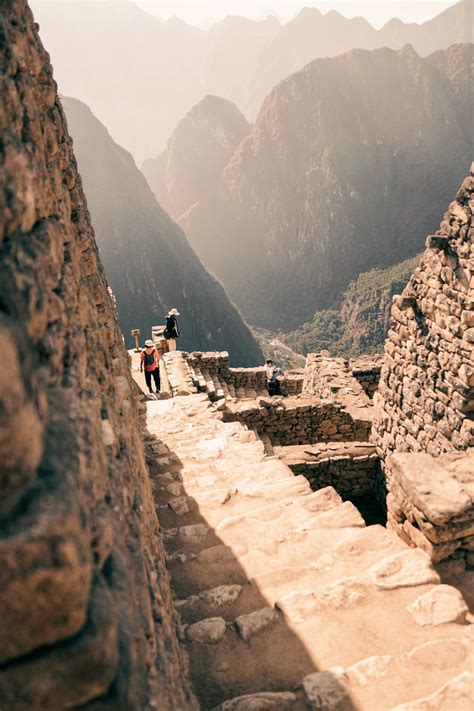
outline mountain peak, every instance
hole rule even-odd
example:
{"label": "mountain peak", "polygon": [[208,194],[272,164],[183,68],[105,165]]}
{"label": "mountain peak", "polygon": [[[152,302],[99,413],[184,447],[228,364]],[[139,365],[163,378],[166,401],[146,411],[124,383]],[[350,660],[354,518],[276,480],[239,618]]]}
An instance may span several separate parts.
{"label": "mountain peak", "polygon": [[420,61],[420,56],[416,51],[411,43],[406,43],[403,47],[399,52],[400,56],[408,60],[415,60]]}
{"label": "mountain peak", "polygon": [[229,161],[240,142],[250,132],[250,126],[236,105],[232,102],[216,95],[208,94],[195,105],[178,124],[169,140],[167,150],[157,158],[143,162],[143,171],[156,197],[175,219],[179,219],[193,205],[199,202],[203,195],[218,189],[218,182],[225,166]]}
{"label": "mountain peak", "polygon": [[313,20],[317,18],[321,18],[324,16],[319,9],[315,7],[303,7],[293,20],[292,23],[296,22]]}

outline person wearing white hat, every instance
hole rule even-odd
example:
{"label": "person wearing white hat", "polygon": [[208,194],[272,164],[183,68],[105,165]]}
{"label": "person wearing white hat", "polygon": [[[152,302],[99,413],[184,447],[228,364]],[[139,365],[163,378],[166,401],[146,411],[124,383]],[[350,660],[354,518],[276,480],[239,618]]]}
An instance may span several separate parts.
{"label": "person wearing white hat", "polygon": [[176,308],[172,308],[168,313],[166,317],[166,327],[164,333],[164,335],[168,343],[169,349],[171,351],[176,351],[176,340],[180,335],[177,318],[180,314]]}
{"label": "person wearing white hat", "polygon": [[152,340],[145,341],[145,346],[141,353],[140,372],[145,372],[145,379],[149,392],[152,393],[152,377],[153,377],[155,384],[157,394],[160,392],[160,382],[159,359],[159,355],[155,348]]}

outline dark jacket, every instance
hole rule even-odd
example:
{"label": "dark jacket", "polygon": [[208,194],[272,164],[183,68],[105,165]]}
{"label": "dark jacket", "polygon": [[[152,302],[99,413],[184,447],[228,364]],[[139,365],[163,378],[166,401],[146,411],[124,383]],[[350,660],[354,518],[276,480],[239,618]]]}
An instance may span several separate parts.
{"label": "dark jacket", "polygon": [[172,339],[179,338],[180,334],[177,320],[175,316],[166,316],[166,329],[169,338],[174,338]]}

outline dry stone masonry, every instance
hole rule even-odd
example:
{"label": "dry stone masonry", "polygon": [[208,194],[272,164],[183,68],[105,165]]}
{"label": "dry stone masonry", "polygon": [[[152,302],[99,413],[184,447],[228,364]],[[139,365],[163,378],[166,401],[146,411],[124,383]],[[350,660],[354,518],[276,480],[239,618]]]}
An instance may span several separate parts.
{"label": "dry stone masonry", "polygon": [[243,400],[236,403],[230,402],[223,412],[224,420],[229,421],[238,420],[261,433],[268,435],[274,444],[286,445],[348,440],[367,440],[370,434],[371,422],[364,418],[353,418],[349,412],[338,404],[325,400],[301,396],[297,398],[261,398],[256,401]]}
{"label": "dry stone masonry", "polygon": [[349,364],[350,371],[352,375],[359,383],[368,397],[372,398],[378,389],[381,370],[383,363],[383,355],[376,355],[374,356],[362,356],[351,360]]}
{"label": "dry stone masonry", "polygon": [[379,415],[374,428],[375,441],[384,459],[391,451],[426,452],[436,457],[442,453],[474,446],[474,227],[472,220],[474,205],[474,163],[473,173],[466,178],[444,217],[436,234],[427,238],[426,249],[404,292],[394,300],[379,389],[376,399]]}
{"label": "dry stone masonry", "polygon": [[[466,563],[472,567],[474,491],[473,485],[472,448],[474,444],[474,227],[472,220],[474,205],[474,163],[471,174],[466,178],[444,217],[436,234],[428,237],[420,263],[402,294],[394,299],[379,388],[374,398],[377,410],[372,437],[384,466],[389,525],[406,540],[428,552],[435,562],[453,556],[462,568]],[[391,457],[394,452],[407,454],[404,458],[399,455]]]}
{"label": "dry stone masonry", "polygon": [[127,356],[95,242],[70,140],[48,57],[42,46],[30,11],[25,0],[0,1],[0,347],[1,351],[0,388],[0,706],[3,711],[59,711],[66,708],[109,709],[195,709],[186,679],[186,663],[175,634],[175,620],[155,506],[147,472]]}
{"label": "dry stone masonry", "polygon": [[[134,383],[99,255],[50,65],[25,0],[0,0],[0,196],[0,702],[1,711],[61,711],[72,708],[93,711],[193,711],[198,708],[230,711],[466,711],[474,706],[474,631],[472,603],[474,568],[473,353],[473,176],[467,178],[404,293],[396,299],[381,374],[379,357],[348,362],[323,353],[309,355],[304,375],[292,372],[282,379],[282,397],[267,397],[263,368],[230,369],[228,353],[167,353],[162,362],[165,395],[146,396],[139,391],[138,354],[133,354]],[[349,498],[373,493],[383,482],[388,488],[388,527],[368,525]]]}
{"label": "dry stone masonry", "polygon": [[[216,353],[209,353],[193,352],[185,356],[193,382],[198,391],[207,391],[212,399],[219,399],[220,397],[255,398],[260,395],[266,395],[266,373],[264,367],[246,368],[229,368],[229,356],[228,352]],[[301,393],[303,382],[303,375],[290,372],[279,379],[282,396],[297,395]]]}
{"label": "dry stone masonry", "polygon": [[393,455],[391,461],[392,472],[391,489],[387,498],[389,526],[411,545],[417,546],[429,554],[434,563],[453,556],[462,570],[466,565],[474,569],[474,449],[465,452],[452,452],[444,454],[436,459],[424,453]]}
{"label": "dry stone masonry", "polygon": [[372,495],[378,490],[379,482],[379,461],[374,445],[364,441],[344,442],[333,441],[328,443],[320,441],[315,445],[311,445],[278,447],[274,450],[295,474],[302,474],[309,482],[313,490],[318,490],[331,485],[343,499],[368,495]]}

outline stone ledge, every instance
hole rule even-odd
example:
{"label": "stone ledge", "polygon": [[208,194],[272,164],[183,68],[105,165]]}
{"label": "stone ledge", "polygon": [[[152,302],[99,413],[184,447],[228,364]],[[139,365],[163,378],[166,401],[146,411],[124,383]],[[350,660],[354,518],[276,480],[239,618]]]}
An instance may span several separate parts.
{"label": "stone ledge", "polygon": [[448,453],[436,459],[425,453],[401,453],[392,455],[388,462],[392,474],[390,491],[387,500],[389,527],[396,531],[406,542],[422,549],[437,563],[453,555],[458,558],[466,557],[474,548],[474,448],[461,453]]}

